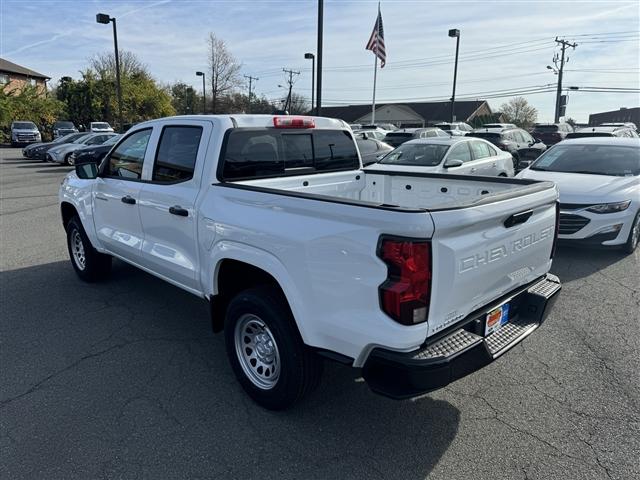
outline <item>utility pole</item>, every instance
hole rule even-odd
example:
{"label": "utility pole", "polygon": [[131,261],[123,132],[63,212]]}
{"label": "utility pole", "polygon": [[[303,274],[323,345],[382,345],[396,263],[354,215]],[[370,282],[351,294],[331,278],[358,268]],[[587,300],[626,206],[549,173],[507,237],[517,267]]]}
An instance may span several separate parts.
{"label": "utility pole", "polygon": [[248,113],[251,113],[251,109],[252,89],[252,81],[257,81],[260,79],[256,77],[252,77],[251,75],[244,75],[244,78],[248,78],[249,79],[249,83],[248,104]]}
{"label": "utility pole", "polygon": [[294,83],[293,79],[293,75],[300,75],[300,71],[295,71],[283,68],[283,72],[287,73],[289,75],[289,79],[287,81],[289,88],[284,110],[289,111],[291,103],[292,88]]}
{"label": "utility pole", "polygon": [[563,39],[559,39],[556,36],[555,42],[561,46],[561,55],[559,59],[557,53],[553,60],[554,63],[558,69],[558,77],[556,99],[555,110],[554,123],[558,123],[560,118],[561,102],[562,89],[563,71],[564,64],[568,61],[568,57],[565,61],[565,51],[567,47],[572,47],[574,50],[578,45],[575,43],[571,43]]}

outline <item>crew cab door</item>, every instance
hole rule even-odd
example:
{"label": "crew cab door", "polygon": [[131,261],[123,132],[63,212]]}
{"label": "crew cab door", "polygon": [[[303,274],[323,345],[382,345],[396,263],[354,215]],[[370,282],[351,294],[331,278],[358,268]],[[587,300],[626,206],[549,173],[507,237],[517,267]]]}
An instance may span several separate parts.
{"label": "crew cab door", "polygon": [[99,176],[95,182],[93,192],[94,221],[97,236],[104,248],[117,255],[136,263],[140,261],[143,234],[139,211],[139,198],[142,187],[141,178],[145,156],[152,132],[151,127],[143,130],[138,130],[125,136],[105,160]]}
{"label": "crew cab door", "polygon": [[144,266],[162,276],[191,289],[199,290],[199,263],[197,233],[197,220],[196,199],[201,187],[202,174],[208,140],[211,136],[212,126],[211,121],[195,121],[186,120],[178,122],[168,122],[160,126],[158,146],[145,170],[144,176],[146,180],[140,194],[140,218],[145,234],[141,253]]}

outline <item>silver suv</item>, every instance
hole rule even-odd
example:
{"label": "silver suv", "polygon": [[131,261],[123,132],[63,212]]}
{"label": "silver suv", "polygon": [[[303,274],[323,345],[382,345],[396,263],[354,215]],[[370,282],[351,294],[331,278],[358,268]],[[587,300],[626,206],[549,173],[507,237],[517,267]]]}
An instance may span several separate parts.
{"label": "silver suv", "polygon": [[31,121],[15,121],[11,123],[11,143],[12,147],[29,144],[32,143],[41,142],[41,134],[39,131],[37,126]]}

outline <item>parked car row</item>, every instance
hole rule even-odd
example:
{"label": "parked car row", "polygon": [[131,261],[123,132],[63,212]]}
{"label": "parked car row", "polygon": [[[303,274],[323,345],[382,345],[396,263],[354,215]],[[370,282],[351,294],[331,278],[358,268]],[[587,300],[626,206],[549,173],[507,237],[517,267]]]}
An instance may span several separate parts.
{"label": "parked car row", "polygon": [[[11,146],[14,147],[28,145],[42,142],[42,135],[39,129],[35,123],[31,121],[13,121],[10,126]],[[73,133],[79,133],[79,129],[70,121],[55,121],[52,127],[53,140],[60,138]],[[114,129],[106,122],[90,122],[84,133],[113,133]]]}
{"label": "parked car row", "polygon": [[24,157],[39,160],[59,163],[67,165],[73,165],[77,156],[73,154],[84,149],[98,148],[114,137],[119,137],[114,133],[78,133],[73,133],[57,138],[51,142],[31,144],[25,147],[22,152]]}

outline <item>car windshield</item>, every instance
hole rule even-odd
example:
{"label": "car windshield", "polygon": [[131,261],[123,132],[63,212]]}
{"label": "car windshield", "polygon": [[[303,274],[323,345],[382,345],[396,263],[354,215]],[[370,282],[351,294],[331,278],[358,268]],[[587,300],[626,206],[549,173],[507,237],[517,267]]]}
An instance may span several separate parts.
{"label": "car windshield", "polygon": [[99,128],[101,129],[110,128],[109,124],[104,122],[95,122],[91,124],[91,128]]}
{"label": "car windshield", "polygon": [[70,129],[74,128],[74,124],[72,122],[66,121],[59,121],[54,123],[54,128],[59,128]]}
{"label": "car windshield", "polygon": [[102,146],[112,145],[114,144],[120,139],[121,135],[115,135],[111,137],[102,144]]}
{"label": "car windshield", "polygon": [[501,137],[501,133],[495,132],[473,132],[468,135],[475,137],[487,139],[498,139]]}
{"label": "car windshield", "polygon": [[456,128],[457,127],[450,125],[452,124],[441,123],[443,124],[436,124],[435,127],[437,127],[443,130],[451,130]]}
{"label": "car windshield", "polygon": [[414,133],[412,132],[394,132],[386,134],[386,137],[393,138],[395,137],[400,138],[408,138],[413,137]]}
{"label": "car windshield", "polygon": [[38,127],[32,122],[14,122],[12,128],[17,129],[21,129],[34,130]]}
{"label": "car windshield", "polygon": [[567,145],[559,144],[547,151],[530,167],[532,170],[617,176],[635,176],[640,175],[640,148],[632,146],[581,144]]}
{"label": "car windshield", "polygon": [[534,131],[537,132],[557,132],[558,130],[558,126],[556,125],[539,125],[534,127]]}
{"label": "car windshield", "polygon": [[89,134],[81,134],[79,137],[74,140],[73,141],[72,143],[80,144],[81,143],[85,143],[83,142],[92,136]]}
{"label": "car windshield", "polygon": [[394,150],[381,159],[379,163],[384,164],[420,166],[436,166],[440,164],[450,145],[417,143],[418,144],[404,144]]}

